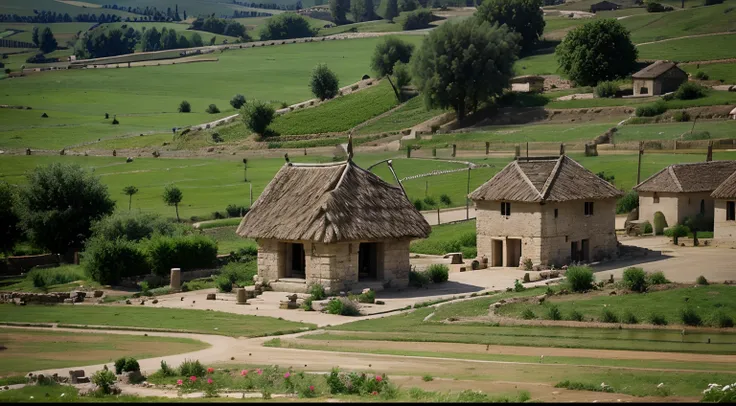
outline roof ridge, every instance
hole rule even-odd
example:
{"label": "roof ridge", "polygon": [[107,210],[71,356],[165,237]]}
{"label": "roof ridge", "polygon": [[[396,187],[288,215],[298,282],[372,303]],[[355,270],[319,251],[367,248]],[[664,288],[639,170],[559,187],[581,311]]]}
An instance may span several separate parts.
{"label": "roof ridge", "polygon": [[513,161],[513,165],[514,164],[516,169],[520,174],[525,182],[539,195],[540,200],[544,200],[542,195],[539,191],[533,184],[522,169],[518,164],[518,161]]}
{"label": "roof ridge", "polygon": [[560,170],[562,162],[566,155],[561,155],[557,160],[555,165],[545,183],[540,194],[543,201],[548,197],[551,186]]}
{"label": "roof ridge", "polygon": [[681,184],[674,170],[674,165],[671,165],[667,168],[670,174],[670,175],[678,188],[680,192],[684,192]]}

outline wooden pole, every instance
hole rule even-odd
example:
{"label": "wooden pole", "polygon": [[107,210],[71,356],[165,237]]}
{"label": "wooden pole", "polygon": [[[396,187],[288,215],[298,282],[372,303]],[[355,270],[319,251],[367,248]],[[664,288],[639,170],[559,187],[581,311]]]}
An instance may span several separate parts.
{"label": "wooden pole", "polygon": [[709,141],[708,146],[707,153],[706,162],[711,162],[713,159],[713,141]]}
{"label": "wooden pole", "polygon": [[425,199],[428,195],[428,180],[425,180]]}
{"label": "wooden pole", "polygon": [[644,145],[643,141],[640,141],[639,148],[638,160],[637,177],[637,185],[641,182],[640,178],[641,172],[641,166],[642,156],[644,152]]}
{"label": "wooden pole", "polygon": [[456,144],[452,144],[452,157],[455,157],[456,155]]}
{"label": "wooden pole", "polygon": [[529,155],[529,142],[527,142],[526,145],[526,156],[528,159]]}
{"label": "wooden pole", "polygon": [[469,219],[469,201],[468,194],[469,196],[470,178],[471,169],[469,166],[468,169],[467,183],[466,194],[466,220]]}
{"label": "wooden pole", "polygon": [[489,153],[490,142],[485,142],[485,154],[488,155]]}

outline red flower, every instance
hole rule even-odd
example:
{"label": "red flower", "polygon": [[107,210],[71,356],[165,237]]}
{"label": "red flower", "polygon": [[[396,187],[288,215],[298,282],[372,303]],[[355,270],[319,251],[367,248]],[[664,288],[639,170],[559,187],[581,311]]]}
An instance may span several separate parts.
{"label": "red flower", "polygon": [[207,382],[208,384],[212,384],[213,382],[214,381],[210,378],[208,378]]}
{"label": "red flower", "polygon": [[190,379],[191,382],[196,382],[197,378],[196,376],[191,376]]}
{"label": "red flower", "polygon": [[288,372],[287,371],[284,375],[284,378],[287,379],[290,377],[290,373]]}
{"label": "red flower", "polygon": [[242,370],[241,372],[241,376],[246,376],[248,373],[248,371],[246,370]]}
{"label": "red flower", "polygon": [[378,392],[377,391],[373,391],[372,394],[373,396],[377,396],[378,394]]}
{"label": "red flower", "polygon": [[214,372],[214,369],[210,367],[211,368],[207,368],[207,373],[211,373],[210,374]]}
{"label": "red flower", "polygon": [[381,382],[382,381],[382,377],[380,376],[376,376],[375,379],[377,382]]}
{"label": "red flower", "polygon": [[177,385],[181,386],[183,383],[184,382],[180,379],[178,380],[177,381]]}
{"label": "red flower", "polygon": [[313,392],[315,389],[316,388],[312,385],[310,385],[309,388],[309,390]]}

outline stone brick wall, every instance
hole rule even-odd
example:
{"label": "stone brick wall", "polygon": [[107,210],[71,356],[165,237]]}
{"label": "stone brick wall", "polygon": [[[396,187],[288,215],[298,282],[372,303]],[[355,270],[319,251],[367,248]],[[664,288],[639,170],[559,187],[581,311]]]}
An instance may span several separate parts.
{"label": "stone brick wall", "polygon": [[279,250],[280,244],[277,240],[265,239],[257,239],[258,247],[258,254],[257,258],[258,268],[258,276],[265,281],[273,281],[278,280],[280,268],[283,268],[283,256],[281,251]]}
{"label": "stone brick wall", "polygon": [[400,240],[387,241],[383,243],[383,282],[391,281],[391,287],[396,287],[403,288],[408,286],[409,273],[411,269],[410,258],[410,239]]}
{"label": "stone brick wall", "polygon": [[[541,256],[541,206],[537,203],[527,203],[511,202],[511,216],[501,216],[500,202],[476,202],[477,251],[479,257],[486,255],[490,264],[494,264],[493,251],[493,239],[517,238],[522,240],[521,256],[535,259]],[[504,241],[502,262],[505,266],[507,257],[506,241]]]}
{"label": "stone brick wall", "polygon": [[43,254],[39,255],[17,256],[12,256],[7,259],[7,275],[14,275],[29,271],[31,269],[36,266],[45,265],[59,265],[61,261],[60,255],[55,254]]}
{"label": "stone brick wall", "polygon": [[705,200],[705,216],[712,219],[714,215],[714,202],[710,195],[711,192],[689,193],[656,193],[659,198],[659,203],[654,203],[654,193],[650,192],[641,192],[639,195],[639,219],[648,221],[653,225],[654,213],[661,211],[664,215],[669,227],[684,222],[685,218],[696,215],[700,212],[700,206],[701,200]]}
{"label": "stone brick wall", "polygon": [[727,200],[715,200],[714,231],[714,239],[721,243],[731,242],[736,244],[736,221],[730,220],[726,220],[726,216]]}

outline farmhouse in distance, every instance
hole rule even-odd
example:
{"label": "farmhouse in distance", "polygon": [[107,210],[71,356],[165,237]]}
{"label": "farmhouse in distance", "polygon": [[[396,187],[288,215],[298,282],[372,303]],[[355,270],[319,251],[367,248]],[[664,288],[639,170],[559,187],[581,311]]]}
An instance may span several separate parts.
{"label": "farmhouse in distance", "polygon": [[688,81],[688,74],[681,69],[673,62],[659,60],[632,75],[634,96],[645,96],[660,95],[675,91],[678,89],[681,84]]}

